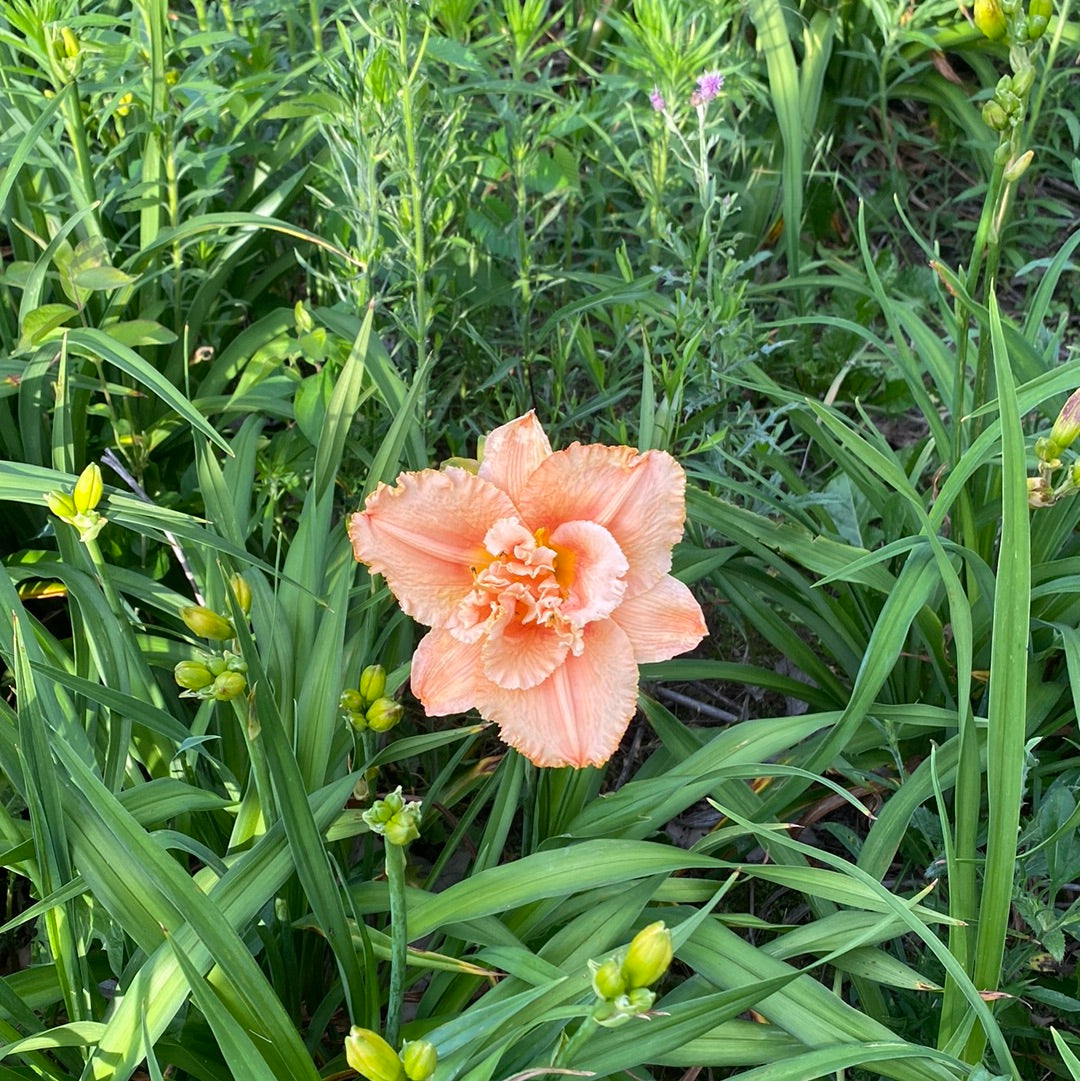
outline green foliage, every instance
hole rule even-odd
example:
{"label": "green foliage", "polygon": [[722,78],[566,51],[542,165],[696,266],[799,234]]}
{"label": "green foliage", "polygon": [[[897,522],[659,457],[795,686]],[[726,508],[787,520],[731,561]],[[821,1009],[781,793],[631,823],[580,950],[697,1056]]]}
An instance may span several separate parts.
{"label": "green foliage", "polygon": [[[0,864],[10,899],[0,928],[2,1077],[250,1079],[344,1077],[349,1026],[433,1045],[436,1081],[492,1081],[560,1069],[648,1079],[691,1068],[766,1081],[847,1073],[912,1081],[1078,1074],[1076,1036],[1077,695],[1075,450],[1049,462],[1041,438],[1076,383],[1073,262],[1080,234],[1066,235],[1080,134],[1068,68],[1078,41],[1065,3],[1040,37],[1019,34],[1029,9],[1013,4],[1007,38],[990,44],[948,4],[708,4],[679,0],[273,6],[8,0],[0,9],[0,592],[9,619],[0,624]],[[477,436],[534,407],[554,440],[619,442],[674,452],[689,472],[687,536],[674,565],[706,606],[714,634],[697,656],[644,667],[639,722],[608,770],[537,770],[473,720],[429,721],[406,689],[416,630],[353,558],[342,519],[396,472],[475,455]],[[675,953],[646,1019],[596,996],[592,970],[663,920]],[[363,815],[384,797],[419,804],[419,838],[386,846]],[[703,101],[696,79],[723,74],[723,93]]]}

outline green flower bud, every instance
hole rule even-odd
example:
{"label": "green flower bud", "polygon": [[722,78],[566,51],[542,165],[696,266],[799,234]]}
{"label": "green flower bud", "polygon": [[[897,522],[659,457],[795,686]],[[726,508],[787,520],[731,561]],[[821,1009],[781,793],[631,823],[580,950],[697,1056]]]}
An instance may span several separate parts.
{"label": "green flower bud", "polygon": [[621,961],[617,958],[611,958],[600,965],[593,974],[592,986],[595,994],[602,999],[613,1000],[626,993],[627,989],[627,982],[623,974]]}
{"label": "green flower bud", "polygon": [[362,813],[362,819],[372,831],[383,836],[388,843],[402,846],[406,845],[419,836],[419,827],[421,815],[421,806],[419,802],[406,803],[399,788],[388,794],[384,799],[376,801],[371,808]]}
{"label": "green flower bud", "polygon": [[248,666],[241,656],[226,649],[223,657],[224,658],[226,671],[246,674],[248,670]]}
{"label": "green flower bud", "polygon": [[97,463],[90,463],[80,475],[75,485],[73,495],[73,502],[78,514],[86,514],[96,508],[103,495],[103,484],[101,470]]}
{"label": "green flower bud", "polygon": [[673,957],[673,952],[670,932],[662,921],[657,921],[638,932],[631,942],[622,966],[622,974],[628,987],[632,989],[645,988],[658,981],[668,969]]}
{"label": "green flower bud", "polygon": [[363,711],[364,702],[363,698],[359,690],[350,688],[342,691],[339,700],[339,708],[345,713],[354,713]]}
{"label": "green flower bud", "polygon": [[650,1010],[655,1001],[655,993],[645,988],[636,988],[629,991],[626,997],[628,1009],[635,1015],[644,1014]]}
{"label": "green flower bud", "polygon": [[1008,28],[1007,21],[998,0],[975,0],[974,7],[974,21],[977,28],[990,40],[997,41],[1004,37]]}
{"label": "green flower bud", "polygon": [[405,1041],[402,1048],[401,1057],[405,1074],[409,1081],[426,1081],[434,1073],[437,1063],[438,1057],[436,1049],[433,1044],[425,1040]]}
{"label": "green flower bud", "polygon": [[1022,97],[1026,95],[1030,90],[1033,84],[1035,76],[1035,68],[1031,65],[1027,63],[1020,71],[1016,73],[1013,79],[1013,92]]}
{"label": "green flower bud", "polygon": [[215,678],[206,665],[200,662],[187,660],[178,662],[174,668],[174,680],[182,688],[192,691],[199,691],[213,683]]}
{"label": "green flower bud", "polygon": [[402,706],[391,698],[383,697],[373,702],[366,712],[365,717],[368,725],[374,732],[386,732],[393,728],[400,720],[404,711]]}
{"label": "green flower bud", "polygon": [[1036,458],[1053,469],[1060,466],[1060,456],[1064,449],[1051,438],[1041,437],[1036,440],[1034,447]]}
{"label": "green flower bud", "polygon": [[997,132],[1003,131],[1009,126],[1009,119],[1007,113],[996,100],[989,100],[982,106],[982,117],[987,126]]}
{"label": "green flower bud", "polygon": [[386,687],[386,675],[384,667],[380,664],[367,665],[361,674],[359,682],[359,692],[365,703],[370,704],[384,696]]}
{"label": "green flower bud", "polygon": [[62,520],[70,524],[78,513],[72,498],[66,494],[58,491],[46,492],[44,498],[51,513]]}
{"label": "green flower bud", "polygon": [[1055,420],[1048,439],[1062,449],[1069,447],[1080,435],[1080,390],[1076,390],[1068,399]]}
{"label": "green flower bud", "polygon": [[1041,37],[1046,31],[1050,17],[1053,12],[1053,5],[1052,0],[1029,0],[1027,12],[1028,16],[1027,21],[1028,38],[1033,41]]}
{"label": "green flower bud", "polygon": [[189,629],[195,634],[201,637],[213,640],[223,640],[235,638],[235,631],[231,622],[221,615],[203,606],[188,606],[181,610],[181,618]]}
{"label": "green flower bud", "polygon": [[404,1081],[405,1075],[400,1057],[384,1039],[373,1031],[353,1026],[345,1040],[345,1052],[348,1065],[369,1081]]}
{"label": "green flower bud", "polygon": [[241,673],[226,671],[215,678],[211,688],[212,697],[219,701],[227,701],[235,698],[243,694],[247,688],[246,680]]}
{"label": "green flower bud", "polygon": [[240,573],[234,573],[229,580],[229,587],[239,606],[246,616],[250,611],[252,598],[251,589],[245,578]]}
{"label": "green flower bud", "polygon": [[1009,162],[1004,171],[1003,178],[1007,183],[1014,183],[1019,180],[1027,169],[1033,159],[1034,151],[1029,149],[1028,151]]}
{"label": "green flower bud", "polygon": [[205,662],[208,668],[215,677],[226,671],[227,663],[224,656],[214,654],[212,655],[207,655]]}

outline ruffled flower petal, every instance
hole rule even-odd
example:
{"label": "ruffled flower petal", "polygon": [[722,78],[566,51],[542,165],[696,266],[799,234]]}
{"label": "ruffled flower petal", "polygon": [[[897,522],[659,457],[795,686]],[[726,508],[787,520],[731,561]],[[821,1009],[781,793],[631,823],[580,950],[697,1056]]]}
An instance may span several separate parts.
{"label": "ruffled flower petal", "polygon": [[649,590],[625,601],[612,614],[611,619],[624,630],[631,642],[636,664],[663,661],[693,649],[708,632],[701,608],[686,585],[666,574],[658,583]]}
{"label": "ruffled flower petal", "polygon": [[509,691],[490,684],[482,688],[477,707],[482,716],[499,724],[501,738],[540,767],[603,765],[613,754],[637,708],[637,669],[629,639],[612,620],[591,623],[584,631],[584,647],[580,657],[570,654],[548,679],[533,688]]}
{"label": "ruffled flower petal", "polygon": [[523,521],[533,530],[543,527],[553,530],[562,522],[591,521],[605,527],[611,533],[629,563],[626,594],[629,598],[654,586],[671,568],[671,548],[681,539],[685,514],[685,473],[671,455],[658,451],[639,453],[631,448],[575,444],[546,458],[531,475],[517,503]]}
{"label": "ruffled flower petal", "polygon": [[401,608],[414,619],[430,626],[441,626],[450,621],[463,598],[469,594],[473,584],[473,567],[486,558],[483,540],[490,526],[497,520],[516,515],[509,497],[497,487],[460,468],[449,468],[444,471],[429,470],[401,474],[394,488],[384,484],[368,497],[364,512],[352,515],[348,528],[356,559],[369,565],[371,572],[384,575]]}
{"label": "ruffled flower petal", "polygon": [[531,688],[544,681],[563,663],[569,649],[569,643],[549,627],[510,622],[499,633],[490,635],[484,643],[482,653],[484,675],[493,683],[509,690]]}
{"label": "ruffled flower petal", "polygon": [[445,630],[437,629],[429,632],[420,642],[413,656],[410,677],[410,686],[413,694],[421,701],[428,716],[442,716],[466,712],[475,705],[481,693],[480,688],[486,681],[481,674],[481,643],[462,643]]}
{"label": "ruffled flower petal", "polygon": [[552,452],[549,441],[534,413],[530,412],[493,430],[484,441],[483,456],[478,475],[503,490],[515,501],[533,472]]}
{"label": "ruffled flower petal", "polygon": [[562,614],[577,626],[608,617],[620,604],[626,591],[624,577],[630,566],[610,532],[602,526],[590,521],[563,522],[550,536],[549,544],[557,553],[555,564],[556,578],[568,592],[561,608]]}

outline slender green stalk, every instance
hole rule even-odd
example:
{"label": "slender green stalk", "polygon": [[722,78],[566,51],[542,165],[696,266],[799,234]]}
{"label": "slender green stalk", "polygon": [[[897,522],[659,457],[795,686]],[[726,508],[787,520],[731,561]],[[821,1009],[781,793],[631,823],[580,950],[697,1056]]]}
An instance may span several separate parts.
{"label": "slender green stalk", "polygon": [[385,844],[385,865],[389,889],[391,947],[391,970],[385,1030],[385,1038],[392,1046],[397,1047],[403,1003],[408,937],[405,885],[406,856],[404,846],[395,844],[387,840]]}

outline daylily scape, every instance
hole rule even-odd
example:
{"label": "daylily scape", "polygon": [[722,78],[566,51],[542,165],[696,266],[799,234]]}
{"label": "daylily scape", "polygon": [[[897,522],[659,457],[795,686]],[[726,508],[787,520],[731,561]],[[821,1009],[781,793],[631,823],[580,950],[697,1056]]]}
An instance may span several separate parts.
{"label": "daylily scape", "polygon": [[540,767],[602,765],[614,753],[636,709],[639,663],[666,660],[695,647],[707,632],[702,610],[687,587],[670,575],[672,549],[682,536],[685,513],[685,473],[668,453],[616,446],[574,444],[555,453],[535,414],[531,412],[489,433],[477,472],[456,466],[400,474],[394,487],[382,483],[348,524],[355,557],[384,578],[405,613],[429,627],[412,660],[411,688],[430,716],[476,711],[499,726],[501,738]]}

